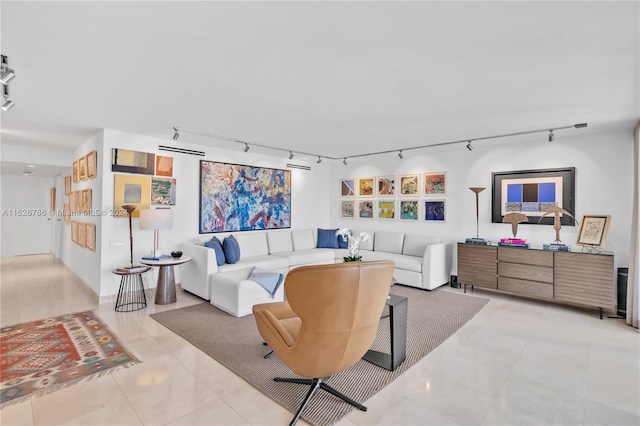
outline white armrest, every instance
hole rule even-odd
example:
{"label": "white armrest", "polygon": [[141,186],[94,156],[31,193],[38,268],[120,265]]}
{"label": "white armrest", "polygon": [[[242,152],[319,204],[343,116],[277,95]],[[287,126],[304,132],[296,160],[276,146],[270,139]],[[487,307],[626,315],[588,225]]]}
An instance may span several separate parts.
{"label": "white armrest", "polygon": [[192,260],[182,265],[181,272],[181,288],[207,300],[210,300],[210,291],[209,278],[210,274],[219,272],[216,260],[215,251],[207,247],[191,243],[181,244],[181,249],[185,255],[191,256]]}
{"label": "white armrest", "polygon": [[449,274],[451,267],[451,243],[437,243],[427,245],[423,256],[422,267],[422,284],[424,289],[432,290],[448,282],[449,280]]}

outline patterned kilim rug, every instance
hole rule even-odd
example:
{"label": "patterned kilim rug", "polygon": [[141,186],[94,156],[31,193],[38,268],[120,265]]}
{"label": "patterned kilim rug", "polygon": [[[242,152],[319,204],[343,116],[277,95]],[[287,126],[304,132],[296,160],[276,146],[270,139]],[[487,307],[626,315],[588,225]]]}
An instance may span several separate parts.
{"label": "patterned kilim rug", "polygon": [[2,328],[0,339],[1,408],[9,404],[16,403],[35,395],[44,394],[99,375],[111,373],[118,367],[126,367],[141,362],[122,346],[115,336],[93,312],[88,311],[14,325]]}
{"label": "patterned kilim rug", "polygon": [[[236,318],[207,303],[153,314],[153,318],[186,339],[294,414],[308,391],[308,386],[274,382],[273,377],[296,377],[275,355],[267,359],[262,358],[268,351],[257,329],[253,315]],[[389,371],[363,360],[346,370],[330,378],[327,383],[359,402],[364,402],[395,379],[449,337],[481,310],[488,300],[468,295],[442,290],[427,291],[397,285],[391,288],[391,293],[408,297],[407,340],[406,360],[394,371]],[[301,416],[305,421],[318,425],[332,425],[355,408],[326,392],[317,392]],[[389,319],[384,317],[388,312],[386,307],[372,349],[390,353]]]}

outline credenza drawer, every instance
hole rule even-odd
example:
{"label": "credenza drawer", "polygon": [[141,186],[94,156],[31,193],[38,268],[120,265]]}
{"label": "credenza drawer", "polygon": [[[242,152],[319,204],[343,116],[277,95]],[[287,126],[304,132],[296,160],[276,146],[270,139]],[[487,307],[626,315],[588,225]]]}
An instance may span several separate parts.
{"label": "credenza drawer", "polygon": [[504,277],[498,277],[498,290],[524,295],[539,297],[549,299],[553,299],[553,284],[549,283],[545,283]]}
{"label": "credenza drawer", "polygon": [[529,265],[516,263],[513,263],[501,261],[498,265],[498,273],[499,277],[506,277],[553,284],[554,274],[553,268],[544,266]]}
{"label": "credenza drawer", "polygon": [[489,288],[497,288],[497,247],[464,244],[460,243],[458,246],[458,281],[463,284],[478,286]]}
{"label": "credenza drawer", "polygon": [[500,247],[498,250],[498,258],[499,262],[504,262],[502,261],[517,263],[542,266],[553,267],[554,263],[553,252],[550,252],[531,250],[520,248],[512,248]]}

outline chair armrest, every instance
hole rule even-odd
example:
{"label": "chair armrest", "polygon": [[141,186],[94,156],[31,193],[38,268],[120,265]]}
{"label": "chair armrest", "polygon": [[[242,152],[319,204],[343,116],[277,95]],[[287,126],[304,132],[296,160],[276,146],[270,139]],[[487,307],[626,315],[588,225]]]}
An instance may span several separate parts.
{"label": "chair armrest", "polygon": [[422,284],[423,288],[430,290],[434,289],[448,282],[449,280],[449,274],[451,267],[451,243],[444,242],[427,245],[423,256],[422,265]]}
{"label": "chair armrest", "polygon": [[296,343],[293,337],[280,323],[280,320],[297,316],[291,309],[287,301],[283,302],[278,302],[253,305],[253,312],[260,333],[267,343],[273,348],[275,339],[279,345],[290,348]]}
{"label": "chair armrest", "polygon": [[192,260],[184,264],[181,269],[181,285],[183,289],[207,300],[210,300],[210,291],[209,276],[214,273],[218,273],[218,268],[215,255],[215,251],[206,247],[191,243],[181,244],[181,249],[185,255],[191,256]]}

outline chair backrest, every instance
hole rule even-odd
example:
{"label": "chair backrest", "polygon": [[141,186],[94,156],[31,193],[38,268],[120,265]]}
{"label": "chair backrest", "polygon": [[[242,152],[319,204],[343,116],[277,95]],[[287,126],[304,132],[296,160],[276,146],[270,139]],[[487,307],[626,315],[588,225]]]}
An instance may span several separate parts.
{"label": "chair backrest", "polygon": [[294,345],[287,354],[278,354],[294,373],[307,377],[328,377],[353,365],[361,358],[371,346],[375,338],[379,322],[390,288],[394,267],[393,261],[373,261],[371,262],[356,262],[300,267],[289,272],[285,282],[285,292],[290,307],[300,318],[302,325]]}

